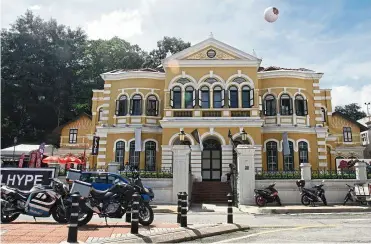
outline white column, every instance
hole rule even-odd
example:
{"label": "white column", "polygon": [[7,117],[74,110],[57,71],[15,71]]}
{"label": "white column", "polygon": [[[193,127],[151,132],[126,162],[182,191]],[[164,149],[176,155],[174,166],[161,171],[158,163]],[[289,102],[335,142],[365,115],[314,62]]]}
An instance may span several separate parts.
{"label": "white column", "polygon": [[363,162],[359,162],[357,163],[356,163],[354,167],[355,167],[356,171],[356,179],[362,181],[367,181],[367,173],[366,164]]}
{"label": "white column", "polygon": [[193,175],[194,179],[194,181],[199,182],[203,181],[202,180],[202,166],[201,161],[202,157],[202,153],[199,145],[191,145],[191,171]]}
{"label": "white column", "polygon": [[311,165],[308,163],[302,163],[300,164],[301,172],[301,179],[306,181],[310,181],[311,179]]}
{"label": "white column", "polygon": [[163,170],[168,170],[172,168],[173,167],[172,163],[173,157],[172,146],[166,145],[162,145],[162,162],[161,167],[165,169]]}
{"label": "white column", "polygon": [[188,195],[189,193],[189,159],[190,147],[187,145],[174,145],[172,149],[173,153],[173,192],[172,201],[173,203],[177,202],[177,193],[182,192],[187,192]]}
{"label": "white column", "polygon": [[237,153],[237,161],[238,177],[237,182],[238,202],[243,205],[250,204],[254,204],[255,202],[254,198],[255,180],[255,173],[254,156],[256,148],[250,145],[238,145],[236,149]]}
{"label": "white column", "polygon": [[231,145],[222,145],[222,163],[221,176],[221,180],[222,182],[226,182],[227,180],[227,178],[226,174],[230,172],[230,169],[229,164],[232,164],[233,162],[233,146]]}

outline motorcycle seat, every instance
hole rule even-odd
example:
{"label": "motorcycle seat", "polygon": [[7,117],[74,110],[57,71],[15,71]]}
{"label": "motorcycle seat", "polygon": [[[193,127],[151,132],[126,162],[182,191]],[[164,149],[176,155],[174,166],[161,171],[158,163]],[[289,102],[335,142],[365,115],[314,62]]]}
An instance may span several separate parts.
{"label": "motorcycle seat", "polygon": [[110,189],[105,190],[103,191],[92,188],[91,193],[93,197],[99,198],[103,198],[106,194],[106,193],[110,191]]}
{"label": "motorcycle seat", "polygon": [[24,190],[20,190],[16,188],[14,188],[16,192],[22,195],[27,196],[32,192],[30,191]]}

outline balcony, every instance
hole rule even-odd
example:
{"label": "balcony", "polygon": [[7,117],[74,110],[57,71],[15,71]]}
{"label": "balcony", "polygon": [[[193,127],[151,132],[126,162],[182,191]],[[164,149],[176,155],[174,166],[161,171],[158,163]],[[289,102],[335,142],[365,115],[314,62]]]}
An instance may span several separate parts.
{"label": "balcony", "polygon": [[231,117],[250,117],[250,111],[231,111]]}
{"label": "balcony", "polygon": [[193,117],[193,115],[192,111],[174,111],[173,113],[173,117]]}
{"label": "balcony", "polygon": [[221,117],[221,111],[202,111],[202,117]]}
{"label": "balcony", "polygon": [[193,109],[165,109],[164,114],[165,112],[165,117],[259,117],[259,109],[257,108],[207,108],[209,109],[201,108],[195,108]]}

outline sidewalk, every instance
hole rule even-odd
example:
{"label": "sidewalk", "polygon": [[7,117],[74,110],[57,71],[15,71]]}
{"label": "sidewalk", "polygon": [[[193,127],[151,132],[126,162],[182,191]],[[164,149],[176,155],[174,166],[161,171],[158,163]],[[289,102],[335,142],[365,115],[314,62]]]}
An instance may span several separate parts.
{"label": "sidewalk", "polygon": [[371,212],[371,206],[354,206],[332,205],[326,206],[320,205],[316,205],[315,207],[299,205],[277,206],[271,206],[261,207],[245,205],[240,205],[239,210],[245,213],[254,214],[287,214],[310,213],[329,213],[352,212]]}

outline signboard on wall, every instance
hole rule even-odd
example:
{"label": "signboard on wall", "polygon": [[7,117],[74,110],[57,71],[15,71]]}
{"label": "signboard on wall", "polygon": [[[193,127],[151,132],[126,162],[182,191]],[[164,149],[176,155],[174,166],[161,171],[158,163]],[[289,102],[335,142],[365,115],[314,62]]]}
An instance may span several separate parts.
{"label": "signboard on wall", "polygon": [[1,184],[16,188],[22,190],[29,190],[35,185],[41,184],[42,185],[50,185],[51,183],[50,178],[54,178],[55,172],[55,168],[2,168],[0,172],[1,172]]}
{"label": "signboard on wall", "polygon": [[92,155],[98,155],[99,149],[99,143],[100,137],[96,136],[94,136],[93,139],[92,151]]}

